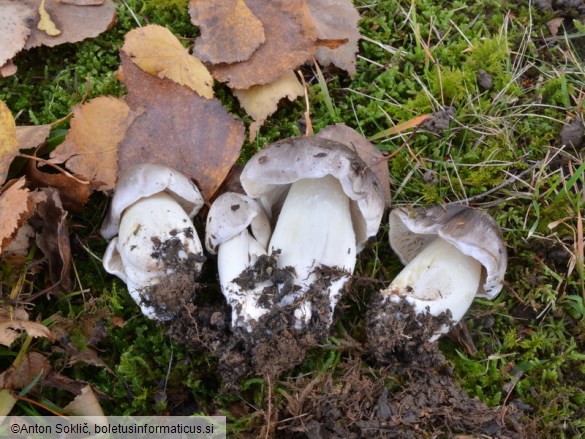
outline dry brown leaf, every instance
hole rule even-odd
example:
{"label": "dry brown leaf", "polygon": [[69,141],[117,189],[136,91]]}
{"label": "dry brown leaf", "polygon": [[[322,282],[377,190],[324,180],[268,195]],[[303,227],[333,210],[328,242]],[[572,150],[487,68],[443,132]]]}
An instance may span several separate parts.
{"label": "dry brown leaf", "polygon": [[389,171],[387,159],[377,147],[370,142],[358,132],[351,128],[343,124],[338,124],[325,127],[315,136],[317,137],[332,140],[343,144],[355,151],[374,172],[377,176],[380,182],[384,196],[386,206],[389,207],[391,200]]}
{"label": "dry brown leaf", "polygon": [[93,180],[105,183],[99,190],[114,189],[117,175],[118,146],[123,139],[127,129],[134,119],[134,114],[125,102],[116,98],[108,96],[103,96],[74,107],[70,129],[63,143],[58,146],[51,154],[52,162],[66,163],[67,168],[76,174],[83,176],[83,180]]}
{"label": "dry brown leaf", "polygon": [[53,340],[54,336],[48,328],[40,323],[28,321],[28,316],[24,310],[20,309],[16,309],[12,315],[8,310],[1,308],[0,311],[0,344],[9,347],[20,336],[23,331],[32,337],[44,337]]}
{"label": "dry brown leaf", "polygon": [[18,153],[18,142],[16,134],[16,129],[14,119],[11,112],[1,99],[0,101],[0,186],[6,179],[9,168],[14,158]]}
{"label": "dry brown leaf", "polygon": [[0,375],[0,388],[5,389],[21,389],[26,387],[36,379],[40,378],[42,380],[52,369],[50,364],[46,357],[42,354],[37,352],[29,352],[24,357],[22,361],[17,367],[12,366],[1,374]]}
{"label": "dry brown leaf", "polygon": [[50,123],[45,125],[29,126],[16,126],[16,136],[18,140],[20,150],[30,149],[35,148],[45,141],[48,137],[50,133],[51,127]]}
{"label": "dry brown leaf", "polygon": [[127,131],[125,139],[119,149],[119,167],[120,171],[138,163],[157,163],[173,167],[194,179],[206,199],[210,198],[221,184],[233,164],[238,159],[244,138],[244,127],[241,121],[235,120],[217,99],[206,99],[171,81],[167,81],[145,73],[121,53],[124,84],[128,90],[126,101],[131,109],[144,109],[144,114],[137,117]]}
{"label": "dry brown leaf", "polygon": [[[27,169],[27,176],[29,180],[29,186],[31,189],[49,187],[58,189],[61,201],[65,209],[73,213],[81,213],[83,207],[88,201],[91,195],[95,190],[100,188],[101,183],[94,181],[89,182],[89,184],[83,184],[66,175],[61,173],[55,174],[51,174],[40,171],[33,160],[30,160]],[[83,179],[82,176],[77,175],[76,178]]]}
{"label": "dry brown leaf", "polygon": [[73,401],[63,408],[63,413],[68,415],[77,416],[93,416],[104,417],[103,422],[107,424],[107,420],[97,398],[90,385],[86,385],[81,391],[81,394],[75,397]]}
{"label": "dry brown leaf", "polygon": [[48,36],[54,37],[60,35],[61,31],[58,29],[48,13],[45,8],[45,0],[41,0],[41,2],[38,9],[40,17],[39,21],[37,25],[37,29],[45,32]]}
{"label": "dry brown leaf", "polygon": [[71,252],[68,229],[66,219],[67,213],[63,208],[60,200],[59,193],[56,189],[49,188],[45,188],[40,191],[45,194],[48,198],[37,205],[37,212],[30,220],[31,224],[37,231],[36,241],[37,245],[48,260],[49,267],[48,272],[52,285],[59,285],[62,290],[66,291],[70,291],[72,287],[70,272],[71,262]]}
{"label": "dry brown leaf", "polygon": [[10,61],[9,61],[4,64],[4,65],[0,66],[0,79],[8,77],[15,74],[17,71],[17,66]]}
{"label": "dry brown leaf", "polygon": [[189,11],[193,23],[199,27],[201,34],[195,42],[194,54],[203,61],[215,64],[220,63],[233,63],[247,60],[261,44],[265,42],[264,28],[261,21],[252,13],[243,0],[191,0],[189,4]]}
{"label": "dry brown leaf", "polygon": [[277,107],[280,100],[286,97],[291,101],[304,94],[304,89],[293,71],[288,71],[273,82],[269,84],[253,86],[245,90],[240,90],[234,89],[233,92],[248,115],[255,119],[250,126],[249,142],[253,142],[259,129],[268,117],[277,110]]}
{"label": "dry brown leaf", "polygon": [[31,27],[33,23],[35,14],[34,8],[30,4],[23,2],[17,2],[9,0],[0,0],[0,66],[2,66],[15,56],[24,47],[31,32]]}
{"label": "dry brown leaf", "polygon": [[252,55],[246,62],[228,64],[222,63],[211,67],[213,76],[221,82],[227,82],[231,88],[246,89],[254,85],[266,84],[274,81],[287,71],[294,69],[312,58],[316,50],[317,38],[314,27],[304,0],[246,0],[246,4],[254,16],[260,20],[264,26],[265,42]]}
{"label": "dry brown leaf", "polygon": [[9,244],[14,237],[21,226],[30,216],[35,208],[28,203],[29,195],[29,191],[25,186],[26,183],[24,177],[10,183],[5,186],[0,194],[0,255]]}
{"label": "dry brown leaf", "polygon": [[145,71],[160,78],[167,78],[190,88],[200,95],[209,99],[213,98],[213,78],[207,69],[200,60],[190,54],[187,49],[183,47],[177,38],[167,28],[157,25],[150,25],[134,29],[127,33],[125,37],[125,42],[122,49],[132,60]]}
{"label": "dry brown leaf", "polygon": [[[60,3],[52,0],[45,3],[45,9],[55,23],[57,28],[61,30],[61,34],[57,36],[49,36],[44,32],[34,27],[26,44],[25,48],[28,49],[42,45],[53,47],[60,44],[67,43],[74,43],[89,38],[93,38],[112,27],[115,23],[116,7],[112,0],[106,0],[100,5],[89,7]],[[38,10],[42,0],[28,0],[28,3]],[[38,12],[35,17],[35,20],[39,20]]]}
{"label": "dry brown leaf", "polygon": [[546,23],[548,28],[550,32],[553,37],[557,37],[558,31],[564,20],[564,18],[562,17],[558,17],[550,20]]}
{"label": "dry brown leaf", "polygon": [[78,351],[74,353],[69,357],[68,364],[70,366],[77,363],[81,362],[86,364],[95,366],[100,367],[105,369],[110,373],[114,374],[113,370],[107,366],[105,362],[99,358],[96,352],[92,348],[87,348],[82,351]]}
{"label": "dry brown leaf", "polygon": [[317,33],[317,37],[322,40],[337,40],[348,39],[347,43],[342,45],[338,48],[321,47],[317,49],[316,57],[320,64],[324,66],[332,64],[346,71],[351,75],[354,75],[356,70],[356,55],[359,49],[358,42],[360,35],[358,27],[359,15],[351,0],[307,0],[307,6],[314,22]]}

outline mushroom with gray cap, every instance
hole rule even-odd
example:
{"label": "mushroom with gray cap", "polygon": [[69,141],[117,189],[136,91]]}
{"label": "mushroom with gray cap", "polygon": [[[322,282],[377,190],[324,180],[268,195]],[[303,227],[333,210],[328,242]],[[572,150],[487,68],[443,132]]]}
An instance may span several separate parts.
{"label": "mushroom with gray cap", "polygon": [[446,312],[450,313],[451,324],[444,324],[436,330],[429,341],[436,340],[463,317],[476,296],[492,299],[501,291],[507,264],[507,254],[500,228],[494,219],[485,212],[460,205],[450,205],[414,208],[408,207],[394,209],[390,214],[390,245],[405,267],[385,290],[381,291],[382,301],[399,302],[404,299],[413,306],[415,313],[421,314],[427,312],[431,315],[438,316]]}
{"label": "mushroom with gray cap", "polygon": [[[278,269],[288,269],[294,276],[292,287],[286,283],[281,284],[274,304],[280,307],[294,305],[295,328],[299,329],[308,323],[312,316],[312,302],[306,295],[321,285],[320,290],[325,289],[328,296],[327,318],[330,324],[337,301],[341,298],[341,291],[354,269],[357,253],[362,250],[367,240],[376,234],[380,224],[384,208],[384,200],[379,180],[358,155],[341,143],[316,137],[304,137],[275,143],[261,151],[248,161],[241,175],[241,182],[246,194],[258,201],[272,221],[273,229],[267,249],[268,255],[276,256]],[[330,270],[338,273],[323,282],[322,270]]]}
{"label": "mushroom with gray cap", "polygon": [[109,211],[101,229],[102,236],[110,241],[103,258],[103,264],[107,272],[116,275],[126,283],[129,292],[146,316],[152,319],[167,320],[176,312],[175,301],[191,293],[183,290],[163,297],[157,296],[157,286],[164,280],[164,285],[172,285],[174,276],[186,276],[194,282],[200,272],[204,260],[201,243],[193,226],[192,219],[203,205],[203,199],[197,187],[188,177],[169,167],[153,164],[141,164],[128,169],[119,177]]}
{"label": "mushroom with gray cap", "polygon": [[260,257],[265,256],[271,230],[268,218],[262,207],[255,200],[248,196],[231,192],[223,194],[216,199],[211,207],[207,217],[205,245],[210,254],[218,254],[218,271],[222,292],[232,309],[232,326],[243,328],[248,331],[252,331],[254,324],[270,310],[261,301],[265,288],[270,287],[272,282],[265,280],[254,282],[244,282],[241,275],[254,266]]}

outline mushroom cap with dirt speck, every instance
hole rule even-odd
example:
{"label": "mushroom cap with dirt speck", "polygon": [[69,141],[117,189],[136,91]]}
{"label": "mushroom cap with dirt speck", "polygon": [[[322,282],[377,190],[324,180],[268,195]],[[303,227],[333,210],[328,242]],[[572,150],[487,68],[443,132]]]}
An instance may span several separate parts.
{"label": "mushroom cap with dirt speck", "polygon": [[204,203],[202,196],[196,185],[183,174],[167,166],[155,164],[142,164],[131,167],[120,176],[116,185],[115,193],[111,203],[110,210],[101,228],[101,234],[108,241],[118,234],[121,217],[125,209],[141,199],[163,192],[169,193],[185,211],[191,220],[198,213]]}
{"label": "mushroom cap with dirt speck", "polygon": [[402,263],[406,265],[419,253],[438,237],[443,239],[455,247],[465,255],[472,257],[481,263],[482,267],[481,280],[477,296],[492,299],[502,290],[504,276],[507,266],[507,253],[502,234],[498,225],[492,217],[485,212],[461,205],[419,207],[418,208],[406,207],[397,208],[391,211],[389,236],[391,248],[399,257]]}
{"label": "mushroom cap with dirt speck", "polygon": [[280,141],[268,146],[249,160],[244,168],[240,178],[245,192],[254,199],[259,199],[270,216],[281,208],[292,183],[302,179],[319,178],[331,175],[337,179],[350,200],[351,215],[356,237],[357,251],[362,249],[369,238],[375,236],[378,230],[385,206],[383,193],[379,180],[374,173],[356,153],[341,143],[317,137],[303,137]]}
{"label": "mushroom cap with dirt speck", "polygon": [[218,246],[250,227],[254,236],[258,241],[262,247],[267,248],[271,233],[270,224],[267,216],[263,209],[255,200],[248,196],[231,192],[223,194],[216,199],[212,205],[207,217],[206,234],[205,244],[208,251],[212,254],[216,254]]}

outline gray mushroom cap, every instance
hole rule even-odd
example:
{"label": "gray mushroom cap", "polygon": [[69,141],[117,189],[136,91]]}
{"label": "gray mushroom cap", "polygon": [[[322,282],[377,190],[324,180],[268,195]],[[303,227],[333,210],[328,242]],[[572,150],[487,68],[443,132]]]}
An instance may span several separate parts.
{"label": "gray mushroom cap", "polygon": [[223,194],[216,199],[211,207],[207,217],[206,233],[205,244],[208,251],[213,254],[217,254],[217,247],[221,244],[245,230],[250,226],[253,234],[263,248],[267,247],[271,232],[269,220],[264,210],[255,200],[248,196],[231,192]]}
{"label": "gray mushroom cap", "polygon": [[492,299],[502,290],[504,276],[507,266],[507,253],[501,231],[495,220],[485,212],[461,205],[450,205],[413,208],[409,207],[397,208],[390,212],[390,244],[393,250],[399,257],[402,263],[406,265],[431,242],[439,237],[450,243],[464,254],[474,258],[482,264],[482,275],[479,290],[476,296]]}
{"label": "gray mushroom cap", "polygon": [[101,234],[108,241],[118,234],[121,217],[125,209],[139,200],[161,192],[165,192],[172,196],[185,211],[191,220],[203,206],[204,201],[196,185],[188,178],[178,171],[163,165],[153,164],[139,164],[128,169],[119,177],[108,215],[101,228]]}
{"label": "gray mushroom cap", "polygon": [[341,143],[317,137],[303,137],[292,140],[288,139],[270,145],[250,159],[244,168],[240,178],[245,192],[253,198],[260,199],[269,214],[280,208],[292,183],[305,178],[320,178],[330,174],[339,180],[344,192],[351,199],[350,207],[358,251],[362,249],[369,237],[375,236],[379,227],[384,209],[384,198],[379,180],[362,159],[353,151]]}

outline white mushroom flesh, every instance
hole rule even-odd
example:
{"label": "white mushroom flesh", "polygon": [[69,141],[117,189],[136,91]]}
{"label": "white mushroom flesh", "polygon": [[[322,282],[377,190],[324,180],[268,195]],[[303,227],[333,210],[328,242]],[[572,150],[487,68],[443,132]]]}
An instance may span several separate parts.
{"label": "white mushroom flesh", "polygon": [[[428,308],[430,314],[437,316],[446,311],[451,310],[453,324],[457,323],[463,316],[473,301],[480,284],[482,267],[479,261],[462,253],[457,248],[441,238],[436,238],[415,257],[411,260],[392,282],[388,288],[382,292],[393,301],[398,301],[405,298],[413,305],[416,313],[422,313]],[[429,341],[433,341],[449,329],[445,327]]]}
{"label": "white mushroom flesh", "polygon": [[[330,267],[344,270],[349,274],[353,272],[356,260],[356,239],[352,223],[350,209],[350,201],[336,178],[329,175],[321,178],[311,179],[302,179],[292,184],[282,208],[269,245],[270,253],[279,251],[278,268],[293,267],[296,273],[295,284],[301,288],[285,296],[279,305],[284,306],[292,304],[306,293],[317,278],[315,270],[321,267]],[[350,276],[343,276],[329,287],[330,305],[331,315],[340,296],[340,290]],[[311,319],[311,303],[305,300],[295,312],[298,328]]]}
{"label": "white mushroom flesh", "polygon": [[[202,254],[202,246],[194,229],[190,218],[181,206],[167,193],[162,192],[151,196],[140,199],[125,210],[121,218],[118,236],[110,242],[104,261],[104,265],[107,271],[118,276],[127,283],[128,290],[133,298],[139,305],[143,313],[150,318],[159,318],[153,307],[145,305],[140,295],[144,288],[158,284],[164,275],[172,273],[174,268],[166,264],[163,258],[154,256],[156,243],[163,243],[170,239],[180,239],[183,248],[177,254],[178,259],[185,260],[191,255],[197,255]],[[196,270],[201,271],[202,263],[196,262]],[[192,233],[184,233],[185,229],[192,229]]]}
{"label": "white mushroom flesh", "polygon": [[272,285],[270,281],[256,283],[255,289],[244,289],[234,281],[247,269],[253,266],[259,256],[266,255],[266,251],[251,234],[247,229],[220,244],[218,250],[218,271],[223,293],[232,309],[232,326],[239,326],[251,332],[251,321],[256,321],[269,310],[258,305],[263,289]]}

